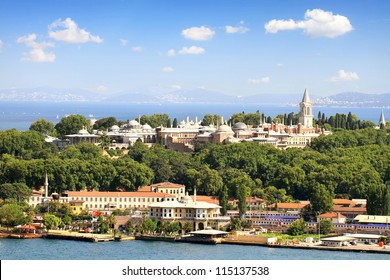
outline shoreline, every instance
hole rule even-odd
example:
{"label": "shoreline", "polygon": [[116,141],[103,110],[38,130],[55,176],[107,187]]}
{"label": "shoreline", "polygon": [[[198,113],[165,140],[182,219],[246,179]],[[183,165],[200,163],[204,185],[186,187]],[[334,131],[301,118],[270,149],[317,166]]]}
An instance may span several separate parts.
{"label": "shoreline", "polygon": [[[56,231],[45,234],[29,234],[1,233],[0,238],[21,239],[43,238],[79,241],[96,242],[123,241],[133,241],[137,240],[146,241],[177,242],[184,242],[181,240],[170,237],[154,236],[146,236],[148,235],[132,237],[128,236],[114,237],[111,235],[71,232],[66,232]],[[379,245],[368,245],[362,244],[338,247],[321,245],[314,243],[277,244],[268,244],[261,241],[251,240],[235,240],[231,238],[223,238],[222,241],[217,245],[222,245],[226,244],[230,245],[259,246],[271,248],[301,249],[312,250],[319,250],[345,252],[366,253],[386,254],[390,254],[390,246],[379,247]],[[215,245],[215,243],[198,241],[200,242],[189,242],[192,243],[209,245],[211,244]]]}

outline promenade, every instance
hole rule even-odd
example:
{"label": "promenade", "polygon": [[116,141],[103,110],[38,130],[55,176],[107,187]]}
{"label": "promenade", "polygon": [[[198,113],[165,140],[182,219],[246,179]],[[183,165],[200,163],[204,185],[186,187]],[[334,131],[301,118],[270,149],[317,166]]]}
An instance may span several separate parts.
{"label": "promenade", "polygon": [[222,244],[245,245],[258,246],[262,246],[276,248],[306,249],[317,250],[339,251],[360,252],[380,253],[385,254],[390,254],[390,246],[385,246],[381,247],[377,244],[373,244],[369,245],[363,244],[344,246],[325,246],[317,243],[295,242],[285,242],[273,244],[269,244],[260,236],[231,236],[228,238],[223,239]]}

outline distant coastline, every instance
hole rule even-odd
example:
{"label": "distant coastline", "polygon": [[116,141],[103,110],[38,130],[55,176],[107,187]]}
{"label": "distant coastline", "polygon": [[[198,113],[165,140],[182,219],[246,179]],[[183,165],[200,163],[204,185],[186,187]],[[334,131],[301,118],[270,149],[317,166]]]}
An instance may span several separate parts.
{"label": "distant coastline", "polygon": [[[0,130],[5,130],[14,128],[21,131],[29,129],[30,124],[38,119],[44,118],[56,124],[64,115],[79,114],[89,118],[91,114],[96,119],[113,116],[120,120],[126,120],[137,119],[139,115],[165,114],[164,113],[168,114],[172,120],[176,118],[180,121],[186,119],[187,116],[202,119],[205,114],[218,114],[227,119],[234,113],[244,112],[248,113],[258,111],[268,116],[274,117],[279,114],[287,114],[291,112],[298,113],[300,107],[286,105],[270,104],[256,104],[252,103],[244,104],[209,104],[187,103],[173,103],[166,104],[152,103],[90,102],[81,101],[71,102],[54,102],[0,101]],[[313,112],[316,119],[318,112],[325,113],[326,117],[340,113],[348,114],[349,111],[357,115],[360,120],[369,120],[377,124],[382,108],[371,108],[329,107],[322,107],[314,106]],[[390,108],[383,108],[385,116],[390,116]]]}

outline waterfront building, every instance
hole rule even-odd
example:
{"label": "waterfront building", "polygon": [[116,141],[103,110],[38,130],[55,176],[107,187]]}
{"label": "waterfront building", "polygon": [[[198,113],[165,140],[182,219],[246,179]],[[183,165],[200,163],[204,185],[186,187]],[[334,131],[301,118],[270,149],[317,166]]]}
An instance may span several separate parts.
{"label": "waterfront building", "polygon": [[390,216],[369,215],[359,215],[354,218],[354,222],[360,224],[382,224],[390,227],[389,222],[390,224]]}
{"label": "waterfront building", "polygon": [[297,203],[283,203],[281,202],[272,204],[267,207],[270,210],[272,210],[287,213],[296,214],[300,214],[302,210],[310,204],[310,202],[308,201],[301,201]]}
{"label": "waterfront building", "polygon": [[367,213],[366,210],[366,200],[364,199],[351,199],[353,200],[345,199],[333,199],[333,212],[339,213],[343,215],[347,218],[347,220],[351,221],[358,215],[363,215]]}
{"label": "waterfront building", "polygon": [[196,192],[195,189],[194,199],[187,194],[179,200],[157,202],[149,204],[149,218],[158,218],[160,222],[168,221],[169,222],[175,221],[179,222],[181,229],[185,227],[188,222],[191,226],[193,230],[202,230],[208,227],[215,229],[218,229],[226,225],[230,222],[230,218],[221,216],[220,209],[222,207],[216,204],[202,201],[197,201]]}
{"label": "waterfront building", "polygon": [[324,221],[324,220],[328,220],[332,222],[332,224],[345,224],[346,222],[346,217],[343,215],[339,213],[334,212],[330,212],[328,213],[320,214],[317,218],[317,222]]}

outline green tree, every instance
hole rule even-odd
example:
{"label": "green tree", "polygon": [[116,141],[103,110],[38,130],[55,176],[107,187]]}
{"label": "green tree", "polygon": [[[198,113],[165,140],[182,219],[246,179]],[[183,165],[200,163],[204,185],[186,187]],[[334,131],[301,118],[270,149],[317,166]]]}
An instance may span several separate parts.
{"label": "green tree", "polygon": [[177,233],[180,229],[180,223],[176,221],[172,221],[169,225],[168,230],[168,232],[173,233]]}
{"label": "green tree", "polygon": [[217,125],[217,124],[221,124],[221,116],[217,114],[212,115],[210,114],[205,114],[203,117],[201,124],[203,126],[208,126],[212,124]]}
{"label": "green tree", "polygon": [[76,134],[80,130],[83,128],[88,128],[86,129],[90,130],[90,123],[84,116],[76,114],[77,115],[73,115],[67,116],[62,118],[60,122],[55,125],[55,128],[57,132],[59,137],[62,138],[66,135],[72,134]]}
{"label": "green tree", "polygon": [[227,214],[228,198],[228,189],[226,185],[223,185],[219,193],[219,204],[221,207],[220,212],[221,210],[221,215],[224,216]]}
{"label": "green tree", "polygon": [[287,234],[294,236],[296,236],[301,235],[306,233],[307,228],[307,224],[302,218],[296,220],[289,226],[287,230]]}
{"label": "green tree", "polygon": [[178,126],[178,122],[177,118],[174,118],[174,119],[172,124],[173,128],[177,128]]}
{"label": "green tree", "polygon": [[25,223],[25,216],[20,206],[16,204],[4,204],[0,209],[0,223],[8,228],[23,224]]}
{"label": "green tree", "polygon": [[18,203],[21,203],[26,201],[32,194],[32,189],[28,188],[26,184],[22,183],[8,183],[0,185],[0,196],[3,200],[11,198],[15,199]]}
{"label": "green tree", "polygon": [[147,217],[143,220],[142,224],[142,228],[144,232],[150,233],[155,231],[157,227],[157,222]]}
{"label": "green tree", "polygon": [[52,229],[58,228],[59,225],[61,221],[58,217],[52,214],[44,214],[44,219],[43,223],[48,232]]}
{"label": "green tree", "polygon": [[115,125],[118,125],[118,122],[116,118],[114,117],[107,117],[105,118],[104,118],[97,120],[93,126],[94,129],[101,130],[106,130],[110,128]]}
{"label": "green tree", "polygon": [[330,220],[325,219],[320,221],[320,234],[326,235],[334,231],[334,229],[332,221]]}
{"label": "green tree", "polygon": [[48,135],[54,130],[54,126],[53,122],[47,120],[43,118],[41,118],[31,124],[29,130],[37,131],[38,132],[44,135]]}
{"label": "green tree", "polygon": [[326,186],[322,184],[317,183],[312,189],[310,200],[311,211],[312,209],[313,213],[325,213],[330,212],[333,208],[333,202],[334,194],[326,188]]}

